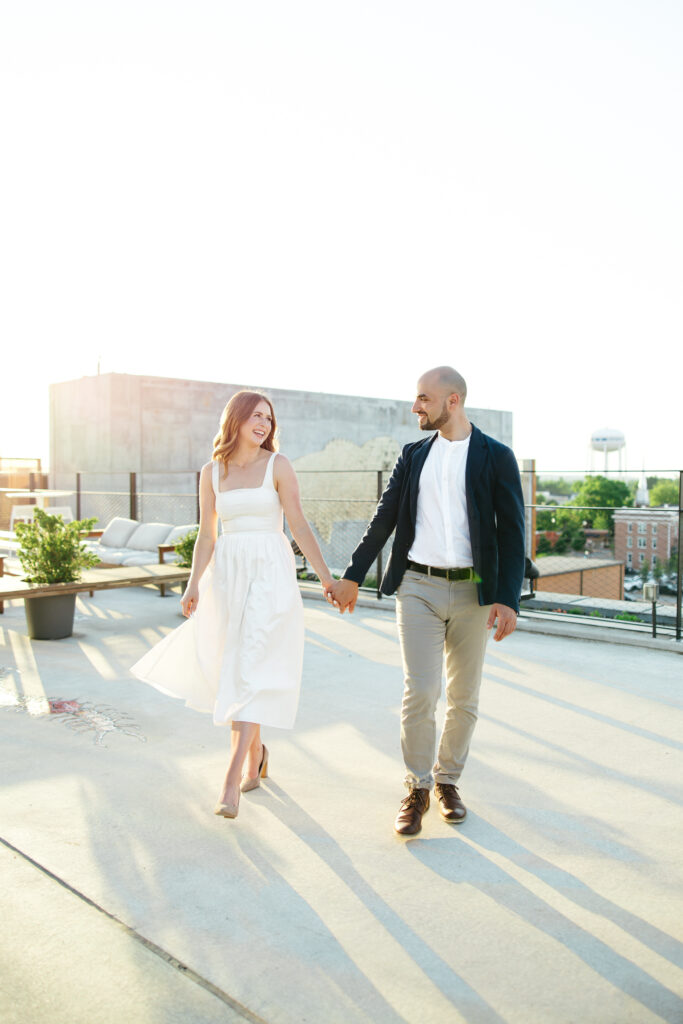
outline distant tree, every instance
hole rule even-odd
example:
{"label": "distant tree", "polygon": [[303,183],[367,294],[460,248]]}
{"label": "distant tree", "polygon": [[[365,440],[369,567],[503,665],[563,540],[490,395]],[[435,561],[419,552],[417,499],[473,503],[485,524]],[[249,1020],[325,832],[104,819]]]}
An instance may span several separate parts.
{"label": "distant tree", "polygon": [[[590,507],[630,507],[634,504],[629,486],[620,480],[612,480],[600,475],[585,478],[573,502],[575,505]],[[613,516],[612,512],[603,512],[602,521],[607,520],[606,525],[598,528],[608,528],[612,535],[614,531]],[[583,513],[588,525],[595,526],[600,512],[593,513],[588,510]]]}
{"label": "distant tree", "polygon": [[538,489],[548,491],[552,494],[571,496],[579,486],[579,481],[574,482],[566,481],[562,478],[557,479],[539,479],[537,483]]}
{"label": "distant tree", "polygon": [[610,513],[603,511],[592,513],[593,528],[598,529],[605,530],[609,529],[610,523]]}
{"label": "distant tree", "polygon": [[656,557],[652,560],[651,573],[655,580],[659,581],[663,574],[663,570],[662,566]]}
{"label": "distant tree", "polygon": [[556,522],[555,513],[545,509],[542,510],[536,509],[536,529],[540,531],[555,530]]}
{"label": "distant tree", "polygon": [[651,507],[666,505],[678,505],[679,490],[678,485],[674,480],[661,480],[651,488],[649,494]]}
{"label": "distant tree", "polygon": [[548,537],[543,534],[537,539],[536,550],[537,555],[549,554],[552,550],[552,546]]}
{"label": "distant tree", "polygon": [[585,548],[586,540],[585,534],[583,530],[578,530],[571,534],[570,543],[573,550],[582,550]]}
{"label": "distant tree", "polygon": [[583,512],[574,510],[569,506],[560,506],[555,514],[556,524],[555,528],[562,531],[569,537],[577,530],[583,528],[585,517]]}
{"label": "distant tree", "polygon": [[556,542],[553,549],[553,553],[558,554],[564,554],[569,546],[569,539],[565,536],[560,536]]}
{"label": "distant tree", "polygon": [[651,490],[657,484],[662,481],[670,481],[670,477],[648,476],[646,479],[648,490]]}

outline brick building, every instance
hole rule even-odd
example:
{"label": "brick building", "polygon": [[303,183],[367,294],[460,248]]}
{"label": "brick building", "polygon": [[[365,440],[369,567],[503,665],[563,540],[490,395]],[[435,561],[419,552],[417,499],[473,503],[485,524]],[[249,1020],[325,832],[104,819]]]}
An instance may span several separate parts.
{"label": "brick building", "polygon": [[678,547],[678,509],[662,508],[617,509],[614,514],[615,533],[614,538],[614,555],[617,560],[622,561],[628,569],[649,571],[655,558],[660,565],[664,565]]}

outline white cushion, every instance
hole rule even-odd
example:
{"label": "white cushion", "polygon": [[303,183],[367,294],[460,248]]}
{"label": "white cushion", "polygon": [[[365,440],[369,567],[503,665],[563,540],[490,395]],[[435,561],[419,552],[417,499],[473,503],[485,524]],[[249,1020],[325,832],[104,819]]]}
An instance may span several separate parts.
{"label": "white cushion", "polygon": [[127,549],[117,549],[99,545],[95,545],[91,550],[103,563],[122,565],[126,557],[130,557],[130,551]]}
{"label": "white cushion", "polygon": [[154,550],[159,544],[163,544],[166,538],[172,530],[172,524],[156,523],[150,523],[148,524],[140,524],[124,543],[126,547],[135,551],[145,551]]}
{"label": "white cushion", "polygon": [[190,524],[188,525],[178,526],[173,528],[163,543],[166,544],[176,544],[189,533],[197,528],[197,524]]}
{"label": "white cushion", "polygon": [[99,541],[100,544],[107,547],[120,548],[126,546],[129,539],[133,533],[140,524],[135,520],[118,517],[112,519],[104,531]]}
{"label": "white cushion", "polygon": [[124,566],[140,566],[158,563],[158,551],[140,551],[133,554],[129,550],[125,553],[125,557],[121,563]]}

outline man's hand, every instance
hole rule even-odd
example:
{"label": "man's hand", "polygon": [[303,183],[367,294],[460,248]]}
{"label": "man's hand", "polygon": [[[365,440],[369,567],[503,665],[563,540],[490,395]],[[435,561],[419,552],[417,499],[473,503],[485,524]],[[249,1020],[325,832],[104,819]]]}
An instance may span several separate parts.
{"label": "man's hand", "polygon": [[492,605],[487,623],[487,629],[492,629],[497,619],[498,623],[496,631],[494,635],[494,640],[499,641],[514,632],[517,622],[517,613],[511,608],[502,604],[497,603]]}
{"label": "man's hand", "polygon": [[340,614],[347,610],[352,613],[355,607],[359,588],[357,583],[347,579],[341,579],[332,584],[326,596],[328,602],[339,608]]}

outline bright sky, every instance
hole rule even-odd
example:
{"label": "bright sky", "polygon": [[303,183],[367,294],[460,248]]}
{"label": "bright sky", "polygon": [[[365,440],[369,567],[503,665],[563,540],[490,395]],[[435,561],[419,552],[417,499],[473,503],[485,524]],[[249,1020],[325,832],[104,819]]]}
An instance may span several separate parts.
{"label": "bright sky", "polygon": [[507,0],[345,1],[125,0],[25,0],[4,4],[0,22],[0,183],[5,208],[0,229],[4,387],[0,407],[0,455],[48,455],[48,383],[102,370],[412,399],[418,374],[436,363],[453,363],[468,380],[470,405],[513,410],[515,451],[547,470],[581,470],[589,465],[589,434],[601,426],[624,430],[630,469],[674,470],[683,466],[680,424],[683,316],[683,7],[673,0]]}

